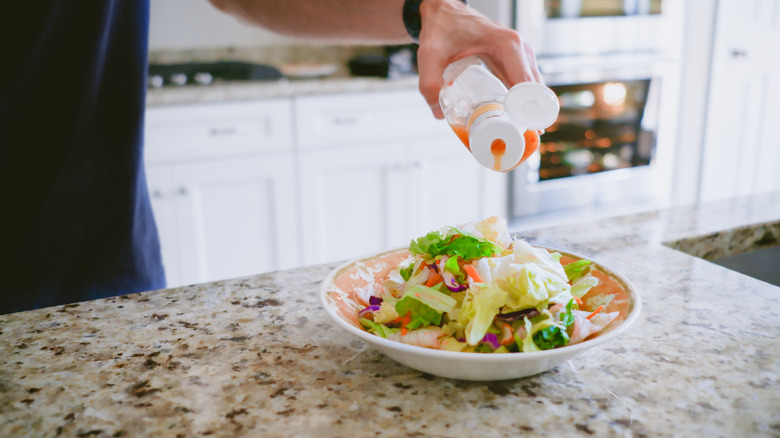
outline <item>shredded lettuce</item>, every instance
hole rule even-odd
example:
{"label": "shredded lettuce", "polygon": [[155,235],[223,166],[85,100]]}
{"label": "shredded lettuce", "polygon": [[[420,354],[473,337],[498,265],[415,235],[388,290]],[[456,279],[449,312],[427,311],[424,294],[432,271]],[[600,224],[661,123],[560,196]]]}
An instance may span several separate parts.
{"label": "shredded lettuce", "polygon": [[463,282],[465,281],[465,274],[461,270],[460,265],[459,267],[458,261],[460,258],[459,254],[448,258],[447,259],[444,264],[444,270],[452,274],[458,281]]}
{"label": "shredded lettuce", "polygon": [[495,317],[506,301],[507,296],[507,292],[497,287],[485,287],[479,288],[473,287],[467,292],[466,297],[463,302],[459,316],[460,323],[465,326],[466,343],[470,345],[475,346],[481,341],[491,326]]}
{"label": "shredded lettuce", "polygon": [[438,231],[433,231],[420,238],[411,241],[410,246],[410,252],[414,255],[428,255],[435,257],[440,255],[459,256],[466,260],[471,260],[494,255],[503,251],[503,247],[486,239],[477,237],[453,227],[448,227]]}
{"label": "shredded lettuce", "polygon": [[599,279],[591,275],[589,275],[579,279],[571,285],[571,294],[576,297],[580,298],[585,295],[588,291],[599,284]]}
{"label": "shredded lettuce", "polygon": [[380,305],[380,309],[373,313],[373,318],[375,322],[380,323],[386,323],[394,320],[399,317],[399,315],[395,308],[396,299],[392,301],[384,300]]}
{"label": "shredded lettuce", "polygon": [[565,328],[573,324],[575,320],[575,317],[573,313],[574,299],[571,299],[566,306],[566,310],[560,316],[561,323]]}
{"label": "shredded lettuce", "polygon": [[414,264],[410,264],[409,266],[400,269],[400,274],[404,281],[408,281],[410,278],[414,270]]}
{"label": "shredded lettuce", "polygon": [[536,264],[530,263],[519,264],[513,263],[508,266],[506,275],[496,279],[497,285],[509,293],[506,305],[513,311],[532,307],[539,308],[546,307],[549,299],[559,294],[570,290],[570,286],[558,276]]}
{"label": "shredded lettuce", "polygon": [[411,330],[422,327],[425,327],[432,324],[437,325],[441,324],[442,314],[415,298],[407,295],[402,298],[396,303],[395,307],[398,314],[404,316],[410,312],[410,322],[406,324],[406,327]]}
{"label": "shredded lettuce", "polygon": [[585,275],[590,272],[591,264],[590,260],[581,259],[564,266],[564,270],[569,281],[573,283],[581,278]]}
{"label": "shredded lettuce", "polygon": [[389,328],[382,324],[363,318],[358,319],[362,325],[369,331],[383,338],[387,338],[394,332],[398,330]]}
{"label": "shredded lettuce", "polygon": [[435,289],[421,285],[408,288],[403,297],[410,297],[418,300],[429,307],[441,313],[448,312],[452,310],[458,302],[455,299],[444,293],[440,292]]}
{"label": "shredded lettuce", "polygon": [[539,330],[533,334],[533,342],[540,350],[546,350],[564,346],[568,343],[569,337],[565,329],[555,325]]}

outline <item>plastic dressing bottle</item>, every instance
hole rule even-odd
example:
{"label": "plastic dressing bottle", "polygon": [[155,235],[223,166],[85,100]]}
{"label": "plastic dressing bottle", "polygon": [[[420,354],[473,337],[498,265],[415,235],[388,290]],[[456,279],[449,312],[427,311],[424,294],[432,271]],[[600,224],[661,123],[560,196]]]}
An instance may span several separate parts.
{"label": "plastic dressing bottle", "polygon": [[481,60],[474,55],[456,61],[448,66],[443,73],[444,85],[440,91],[439,100],[445,119],[480,164],[495,171],[509,171],[523,162],[538,146],[538,136],[535,131],[546,129],[556,121],[559,111],[558,99],[550,89],[541,84],[530,82],[519,83],[508,90],[500,80],[490,72]]}

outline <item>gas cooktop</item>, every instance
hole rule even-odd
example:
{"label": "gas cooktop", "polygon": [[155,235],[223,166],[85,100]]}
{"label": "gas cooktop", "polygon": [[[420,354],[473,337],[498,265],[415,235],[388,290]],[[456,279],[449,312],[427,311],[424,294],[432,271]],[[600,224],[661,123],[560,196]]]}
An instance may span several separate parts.
{"label": "gas cooktop", "polygon": [[148,86],[155,88],[172,85],[179,86],[191,84],[206,85],[220,81],[269,81],[282,79],[283,75],[277,68],[267,65],[236,61],[225,61],[221,62],[199,63],[153,64],[149,66]]}

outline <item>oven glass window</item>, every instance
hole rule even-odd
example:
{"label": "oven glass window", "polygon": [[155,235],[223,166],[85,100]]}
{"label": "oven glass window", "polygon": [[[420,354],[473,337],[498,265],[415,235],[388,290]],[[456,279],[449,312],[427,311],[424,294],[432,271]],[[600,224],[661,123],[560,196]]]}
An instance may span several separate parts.
{"label": "oven glass window", "polygon": [[545,10],[548,18],[567,18],[590,17],[614,16],[661,14],[662,0],[545,0]]}
{"label": "oven glass window", "polygon": [[652,95],[649,79],[643,80],[605,82],[572,85],[550,86],[559,98],[561,108],[558,120],[544,132],[539,150],[538,180],[542,181],[641,166],[650,164],[656,143],[654,106],[648,97]]}

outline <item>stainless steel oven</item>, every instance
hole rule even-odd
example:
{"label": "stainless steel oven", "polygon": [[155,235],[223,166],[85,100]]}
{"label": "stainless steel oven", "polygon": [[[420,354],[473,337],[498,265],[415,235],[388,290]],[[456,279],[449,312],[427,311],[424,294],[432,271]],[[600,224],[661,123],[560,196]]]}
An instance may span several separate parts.
{"label": "stainless steel oven", "polygon": [[511,207],[513,218],[585,207],[608,207],[627,202],[652,206],[666,203],[671,190],[672,166],[676,127],[676,97],[679,92],[678,61],[636,56],[629,62],[628,55],[616,60],[599,57],[589,59],[542,61],[547,83],[559,97],[561,109],[558,120],[544,133],[538,152],[511,174]]}
{"label": "stainless steel oven", "polygon": [[561,106],[560,119],[542,136],[539,151],[511,174],[510,214],[516,219],[531,216],[586,208],[617,207],[629,204],[651,208],[663,206],[670,199],[675,144],[681,61],[682,10],[677,9],[681,2],[652,0],[517,0],[515,7],[517,29],[534,44],[541,71],[547,83],[558,95]]}

